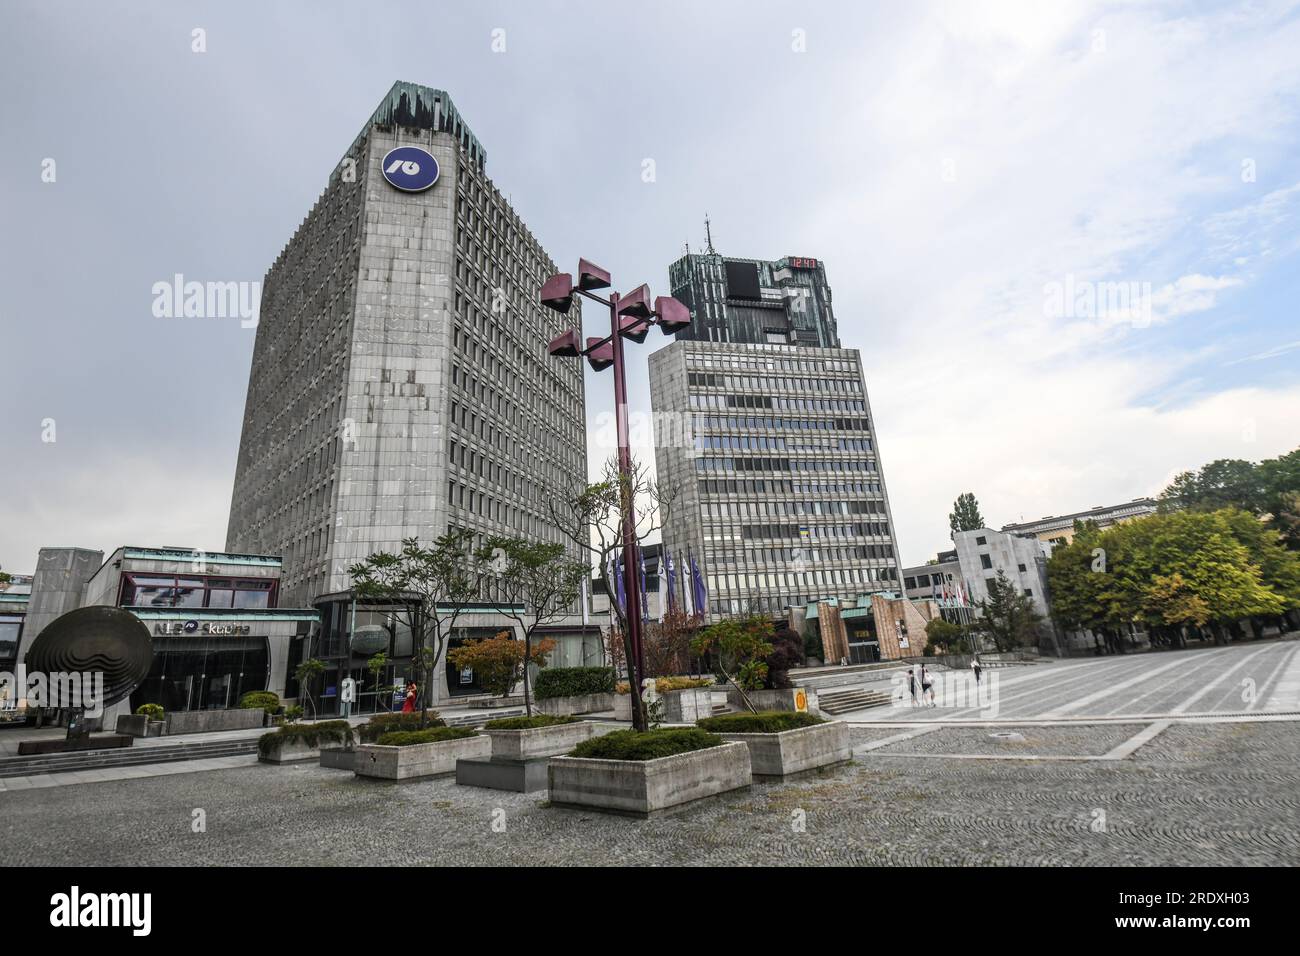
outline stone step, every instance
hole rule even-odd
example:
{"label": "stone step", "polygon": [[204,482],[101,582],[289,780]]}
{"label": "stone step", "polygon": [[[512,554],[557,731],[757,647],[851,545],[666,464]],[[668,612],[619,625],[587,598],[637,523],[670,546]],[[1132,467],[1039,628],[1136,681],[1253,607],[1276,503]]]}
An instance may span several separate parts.
{"label": "stone step", "polygon": [[832,715],[873,707],[888,705],[893,700],[889,694],[877,691],[871,691],[861,687],[839,691],[818,693],[818,708]]}
{"label": "stone step", "polygon": [[249,737],[241,739],[95,751],[87,751],[5,758],[0,759],[0,778],[95,769],[163,763],[252,754],[257,751],[257,737]]}
{"label": "stone step", "polygon": [[711,712],[713,716],[718,716],[729,712],[729,706],[725,703],[712,702]]}

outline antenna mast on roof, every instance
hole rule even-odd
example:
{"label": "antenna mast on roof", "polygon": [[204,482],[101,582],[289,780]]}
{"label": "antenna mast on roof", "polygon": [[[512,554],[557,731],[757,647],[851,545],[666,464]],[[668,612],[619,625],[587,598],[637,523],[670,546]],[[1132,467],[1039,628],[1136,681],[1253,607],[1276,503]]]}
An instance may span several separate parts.
{"label": "antenna mast on roof", "polygon": [[710,220],[706,211],[705,224],[706,228],[707,248],[708,254],[715,256],[716,252],[713,246],[711,235],[711,227]]}

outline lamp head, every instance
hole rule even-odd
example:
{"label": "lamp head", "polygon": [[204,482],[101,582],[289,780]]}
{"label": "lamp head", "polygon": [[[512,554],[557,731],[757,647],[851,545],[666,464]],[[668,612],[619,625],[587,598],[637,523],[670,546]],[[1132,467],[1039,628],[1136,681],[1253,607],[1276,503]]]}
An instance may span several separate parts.
{"label": "lamp head", "polygon": [[660,296],[655,298],[655,312],[658,317],[658,324],[665,335],[673,335],[688,327],[691,323],[691,318],[689,310],[685,305],[675,298],[670,296]]}
{"label": "lamp head", "polygon": [[581,353],[581,348],[579,342],[579,336],[577,331],[571,329],[553,338],[548,346],[548,353],[553,356],[566,357],[578,357]]}
{"label": "lamp head", "polygon": [[566,273],[552,275],[542,286],[539,296],[541,304],[561,314],[567,314],[571,308],[573,287],[572,276]]}
{"label": "lamp head", "polygon": [[624,297],[620,299],[617,310],[619,315],[637,318],[649,318],[653,314],[650,304],[650,292],[647,284],[643,284]]}
{"label": "lamp head", "polygon": [[611,280],[610,273],[606,270],[585,259],[580,259],[578,270],[579,274],[578,287],[585,291],[589,291],[609,287]]}
{"label": "lamp head", "polygon": [[589,364],[593,370],[599,372],[612,365],[614,361],[614,346],[612,341],[607,341],[602,344],[598,345],[602,340],[596,337],[589,337],[587,341],[587,357]]}
{"label": "lamp head", "polygon": [[619,321],[620,329],[620,335],[638,344],[644,343],[652,323],[638,318],[621,317]]}

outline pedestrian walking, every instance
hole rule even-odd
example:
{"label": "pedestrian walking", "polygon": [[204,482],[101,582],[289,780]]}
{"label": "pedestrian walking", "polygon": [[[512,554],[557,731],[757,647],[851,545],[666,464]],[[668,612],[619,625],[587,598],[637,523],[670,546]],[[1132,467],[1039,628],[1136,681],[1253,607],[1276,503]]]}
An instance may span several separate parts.
{"label": "pedestrian walking", "polygon": [[921,671],[922,701],[924,703],[928,700],[931,706],[936,706],[932,684],[932,676],[926,667],[922,664]]}
{"label": "pedestrian walking", "polygon": [[972,659],[971,667],[976,684],[979,686],[981,674],[981,666],[977,657]]}
{"label": "pedestrian walking", "polygon": [[401,713],[412,713],[416,710],[417,690],[417,686],[414,681],[410,681],[406,686],[406,691]]}
{"label": "pedestrian walking", "polygon": [[913,707],[917,706],[917,687],[916,680],[913,669],[910,667],[907,673],[908,684],[911,697],[911,702]]}

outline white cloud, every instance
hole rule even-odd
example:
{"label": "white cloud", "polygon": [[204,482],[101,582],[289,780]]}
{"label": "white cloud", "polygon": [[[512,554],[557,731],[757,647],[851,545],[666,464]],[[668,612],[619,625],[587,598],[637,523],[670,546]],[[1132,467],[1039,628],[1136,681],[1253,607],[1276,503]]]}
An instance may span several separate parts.
{"label": "white cloud", "polygon": [[[1293,136],[1294,97],[1300,88],[1300,25],[1282,5],[1190,12],[1157,7],[1040,4],[1032,22],[984,5],[962,4],[923,18],[892,42],[893,59],[863,66],[858,87],[867,91],[856,124],[845,124],[841,169],[801,233],[826,250],[844,344],[862,348],[904,560],[917,563],[945,544],[950,503],[960,491],[973,490],[994,524],[1122,501],[1156,492],[1172,474],[1219,457],[1267,458],[1300,445],[1300,388],[1190,391],[1191,367],[1214,343],[1194,339],[1174,344],[1160,323],[1213,309],[1256,278],[1225,261],[1211,271],[1203,262],[1205,229],[1248,235],[1253,241],[1223,245],[1239,257],[1252,257],[1289,213],[1290,189],[1255,200],[1259,186],[1241,181],[1241,155]],[[1054,315],[1044,307],[1044,288],[1067,279],[1150,284],[1152,328],[1078,315]],[[1207,218],[1227,207],[1237,218]]]}

